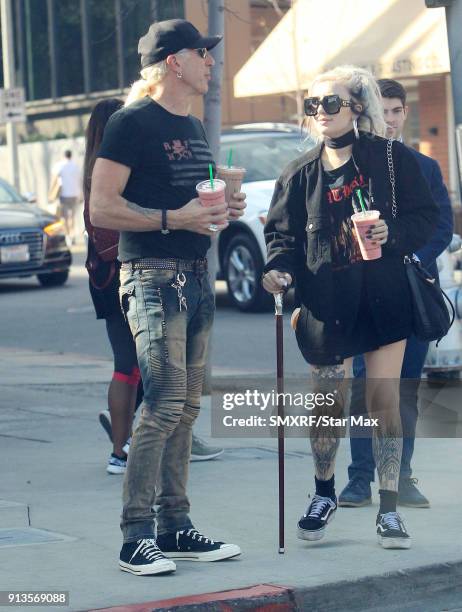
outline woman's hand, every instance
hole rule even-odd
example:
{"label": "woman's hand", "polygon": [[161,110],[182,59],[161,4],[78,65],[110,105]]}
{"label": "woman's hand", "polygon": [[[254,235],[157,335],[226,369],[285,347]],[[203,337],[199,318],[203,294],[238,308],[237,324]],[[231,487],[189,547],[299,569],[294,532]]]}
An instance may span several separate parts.
{"label": "woman's hand", "polygon": [[382,245],[386,243],[388,239],[388,226],[385,220],[379,218],[368,230],[366,234],[367,239],[371,240],[374,244],[378,244]]}
{"label": "woman's hand", "polygon": [[228,204],[228,219],[232,221],[244,215],[245,209],[247,205],[245,201],[246,197],[246,194],[242,192],[237,192],[231,195],[231,200]]}
{"label": "woman's hand", "polygon": [[273,294],[282,292],[289,287],[292,283],[292,278],[289,273],[281,272],[277,270],[271,270],[263,276],[263,280],[262,282],[264,289],[268,292]]}

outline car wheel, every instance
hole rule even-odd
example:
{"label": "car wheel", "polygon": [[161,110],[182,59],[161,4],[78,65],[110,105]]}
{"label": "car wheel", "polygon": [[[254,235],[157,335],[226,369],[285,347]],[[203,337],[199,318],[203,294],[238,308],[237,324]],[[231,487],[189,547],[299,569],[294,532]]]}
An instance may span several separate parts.
{"label": "car wheel", "polygon": [[247,312],[268,310],[272,304],[272,298],[262,287],[261,280],[264,264],[257,242],[246,234],[242,233],[233,237],[230,241],[225,253],[224,262],[224,273],[231,301],[239,310]]}
{"label": "car wheel", "polygon": [[38,280],[42,286],[47,287],[54,287],[63,285],[67,280],[69,275],[69,271],[67,270],[65,271],[46,274],[38,274],[37,276]]}

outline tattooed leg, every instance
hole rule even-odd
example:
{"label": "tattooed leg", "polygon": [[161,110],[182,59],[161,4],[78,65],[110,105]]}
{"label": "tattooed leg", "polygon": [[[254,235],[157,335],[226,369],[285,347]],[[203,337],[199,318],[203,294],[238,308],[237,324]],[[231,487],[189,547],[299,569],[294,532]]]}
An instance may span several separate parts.
{"label": "tattooed leg", "polygon": [[366,401],[369,413],[378,420],[378,427],[373,427],[373,434],[372,445],[381,489],[396,492],[398,488],[402,450],[402,427],[399,407],[400,401],[400,379],[402,363],[406,341],[401,341],[396,343],[382,347],[378,350],[365,355],[367,375],[366,392]]}
{"label": "tattooed leg", "polygon": [[383,490],[393,491],[397,492],[398,488],[402,450],[402,435],[401,426],[395,430],[391,429],[386,432],[382,432],[374,430],[372,441],[373,453],[379,477],[380,487]]}
{"label": "tattooed leg", "polygon": [[[314,408],[313,414],[319,417],[326,416],[337,418],[342,418],[346,401],[347,388],[346,377],[350,375],[351,367],[351,358],[340,365],[328,366],[312,366],[312,377],[314,385],[314,393],[332,393],[335,398],[335,404],[329,407],[323,406]],[[320,480],[329,480],[334,473],[335,465],[335,460],[341,437],[344,433],[345,428],[341,426],[330,425],[326,426],[312,427],[310,431],[310,439],[316,477]]]}

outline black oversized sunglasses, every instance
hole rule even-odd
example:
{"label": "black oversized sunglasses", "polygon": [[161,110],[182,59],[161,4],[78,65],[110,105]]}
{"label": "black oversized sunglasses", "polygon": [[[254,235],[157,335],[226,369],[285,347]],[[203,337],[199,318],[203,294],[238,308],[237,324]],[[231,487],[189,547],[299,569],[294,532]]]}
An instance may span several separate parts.
{"label": "black oversized sunglasses", "polygon": [[208,50],[205,48],[199,48],[195,50],[197,51],[197,53],[203,58],[201,59],[206,59],[208,55]]}
{"label": "black oversized sunglasses", "polygon": [[307,116],[314,116],[318,113],[318,109],[320,105],[322,106],[327,115],[339,114],[341,107],[352,107],[356,104],[349,100],[342,99],[339,95],[334,94],[332,95],[327,95],[321,98],[317,97],[309,97],[304,99],[304,111]]}

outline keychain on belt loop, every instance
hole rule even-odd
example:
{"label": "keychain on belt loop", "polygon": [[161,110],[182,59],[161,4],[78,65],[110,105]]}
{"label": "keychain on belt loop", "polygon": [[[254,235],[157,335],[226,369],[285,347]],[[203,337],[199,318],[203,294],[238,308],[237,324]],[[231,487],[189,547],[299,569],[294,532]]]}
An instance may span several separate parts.
{"label": "keychain on belt loop", "polygon": [[175,282],[171,286],[177,290],[178,299],[179,305],[179,309],[180,313],[184,308],[185,312],[187,309],[187,302],[182,290],[186,282],[186,278],[183,272],[177,272]]}

